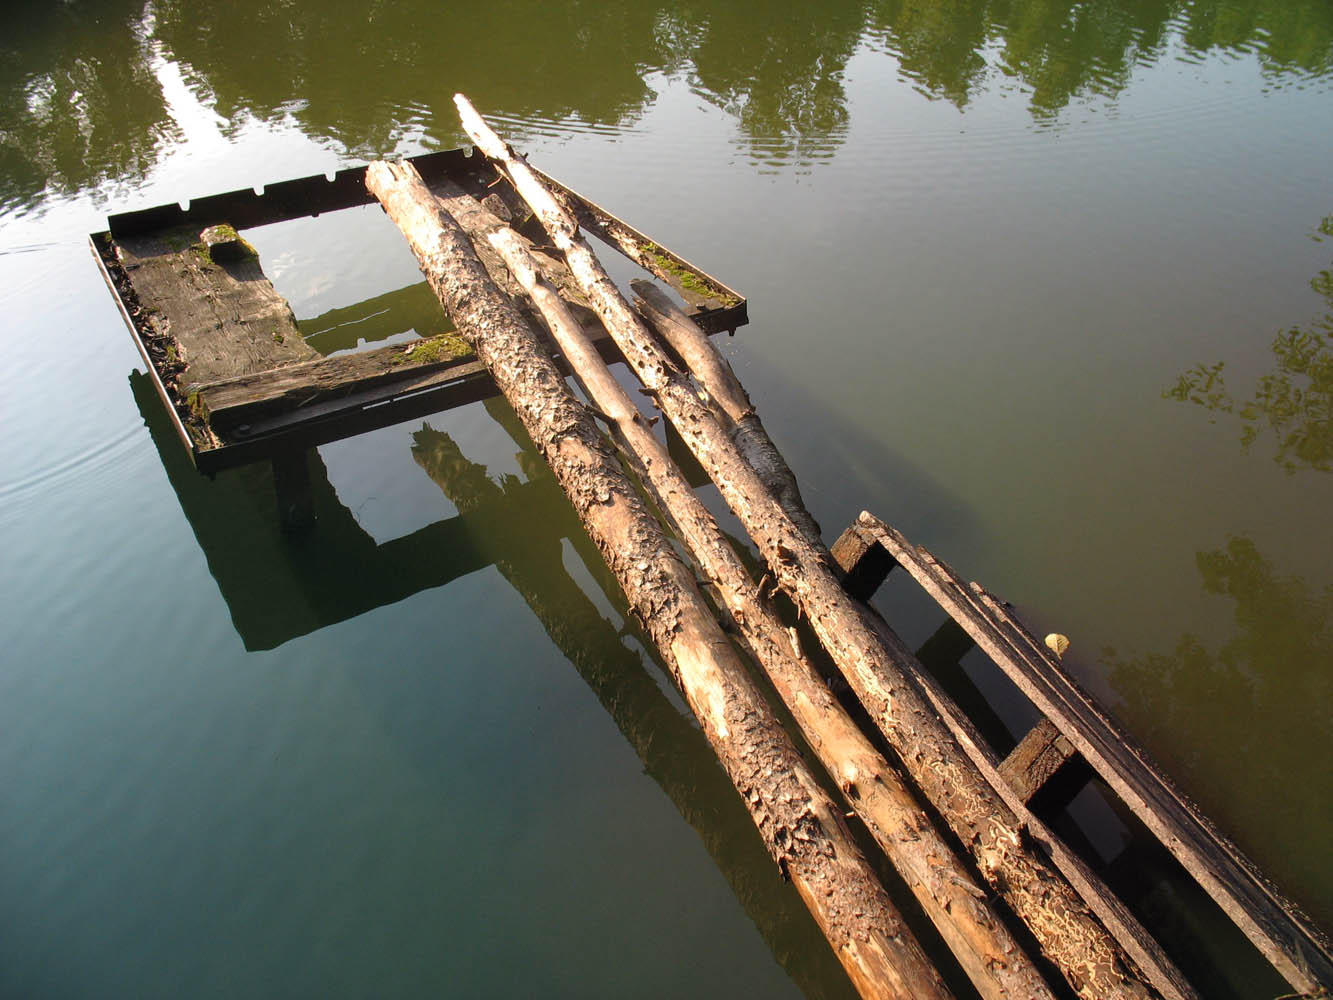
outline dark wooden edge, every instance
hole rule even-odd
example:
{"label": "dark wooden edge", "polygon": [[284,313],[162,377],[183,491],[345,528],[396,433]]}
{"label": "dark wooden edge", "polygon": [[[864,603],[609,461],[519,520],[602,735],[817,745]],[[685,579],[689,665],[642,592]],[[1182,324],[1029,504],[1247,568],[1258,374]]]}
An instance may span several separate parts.
{"label": "dark wooden edge", "polygon": [[1088,763],[1173,854],[1276,969],[1297,991],[1312,992],[1333,982],[1333,954],[1326,936],[1249,861],[1169,780],[1113,719],[1061,668],[1056,658],[996,599],[977,584],[967,585],[954,571],[923,548],[911,545],[898,531],[866,512],[856,523],[866,540],[875,542],[922,585],[1069,740]]}
{"label": "dark wooden edge", "polygon": [[104,231],[89,235],[89,247],[100,273],[107,285],[119,313],[126,325],[136,348],[144,363],[145,370],[170,417],[173,427],[192,458],[196,457],[195,443],[189,434],[146,346],[108,267],[99,244],[110,245],[112,238],[110,232]]}
{"label": "dark wooden edge", "polygon": [[[687,303],[687,312],[700,328],[711,334],[735,329],[748,323],[748,305],[745,297],[713,276],[549,175],[534,167],[533,171],[573,208],[580,226],[638,265],[672,286]],[[714,306],[697,300],[700,296],[691,296],[682,286],[680,279],[639,249],[650,244],[677,268],[687,272],[714,290],[713,300],[722,304]]]}

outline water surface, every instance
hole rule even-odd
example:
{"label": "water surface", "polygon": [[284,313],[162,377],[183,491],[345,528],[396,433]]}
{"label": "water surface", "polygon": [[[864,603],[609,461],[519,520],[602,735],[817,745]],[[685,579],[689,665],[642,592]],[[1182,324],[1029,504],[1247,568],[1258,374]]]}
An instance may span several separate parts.
{"label": "water surface", "polygon": [[[1333,302],[1333,10],[1320,0],[747,4],[507,3],[456,11],[423,2],[371,5],[102,1],[23,6],[0,49],[0,296],[8,316],[0,372],[0,529],[6,653],[0,679],[0,989],[10,996],[348,995],[846,995],[841,974],[794,896],[770,868],[745,815],[503,404],[477,404],[319,449],[319,536],[297,545],[278,536],[264,468],[199,479],[170,435],[83,240],[109,213],[461,143],[450,96],[462,90],[542,167],[748,294],[752,324],[725,344],[831,540],[862,508],[874,511],[1074,642],[1069,664],[1239,843],[1326,926],[1333,924],[1333,768],[1330,355]],[[249,233],[315,346],[329,353],[430,325],[413,258],[378,211],[365,209]],[[1210,997],[1284,993],[1095,801],[1080,803],[1089,851],[1137,891]],[[891,587],[880,602],[914,643],[932,635],[940,616]],[[1026,720],[999,693],[1000,721],[1015,738]]]}

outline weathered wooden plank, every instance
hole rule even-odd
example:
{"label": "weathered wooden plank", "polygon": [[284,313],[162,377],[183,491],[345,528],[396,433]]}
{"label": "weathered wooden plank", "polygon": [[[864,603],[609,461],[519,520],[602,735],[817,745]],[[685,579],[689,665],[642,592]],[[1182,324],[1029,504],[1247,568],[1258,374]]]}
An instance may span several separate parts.
{"label": "weathered wooden plank", "polygon": [[1009,610],[981,588],[968,587],[952,569],[926,551],[909,543],[899,532],[868,514],[862,514],[860,524],[870,529],[893,558],[913,575],[969,633],[1046,717],[1058,727],[1090,765],[1153,832],[1292,986],[1305,993],[1333,983],[1333,950],[1327,937],[1250,862],[1193,804],[1171,784],[1151,760],[1060,666],[1052,654],[1021,626]]}
{"label": "weathered wooden plank", "polygon": [[1064,767],[1076,756],[1077,750],[1049,719],[1041,719],[1024,737],[998,768],[1000,774],[1027,803]]}
{"label": "weathered wooden plank", "polygon": [[185,392],[194,398],[213,430],[219,433],[275,415],[298,410],[313,403],[342,398],[359,392],[460,366],[475,356],[470,347],[457,335],[444,335],[353,354],[315,360],[203,384],[191,384]]}
{"label": "weathered wooden plank", "polygon": [[186,367],[179,383],[206,382],[263,371],[312,359],[319,355],[303,341],[290,306],[264,275],[257,256],[251,252],[220,262],[214,260],[198,233],[186,228],[171,231],[126,237],[118,241],[119,257],[157,334],[172,338]]}

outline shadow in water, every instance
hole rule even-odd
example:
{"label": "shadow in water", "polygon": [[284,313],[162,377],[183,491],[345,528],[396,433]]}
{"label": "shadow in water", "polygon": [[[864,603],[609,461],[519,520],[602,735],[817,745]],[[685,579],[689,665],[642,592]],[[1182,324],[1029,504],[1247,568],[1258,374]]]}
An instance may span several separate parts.
{"label": "shadow in water", "polygon": [[[196,472],[175,436],[148,377],[135,373],[129,381],[170,479],[247,649],[264,649],[493,565],[523,600],[614,721],[651,776],[695,831],[781,966],[808,996],[852,997],[844,973],[794,890],[782,879],[707,742],[686,712],[672,701],[644,662],[650,645],[633,624],[619,590],[568,503],[506,403],[489,399],[487,409],[516,441],[520,468],[529,479],[492,479],[484,466],[466,459],[450,436],[425,424],[413,435],[412,456],[458,510],[458,515],[378,546],[338,499],[316,454],[310,460],[318,527],[307,537],[293,540],[278,529],[269,466],[248,466],[207,480]],[[568,542],[609,604],[626,625],[614,626],[571,575],[563,556]]]}

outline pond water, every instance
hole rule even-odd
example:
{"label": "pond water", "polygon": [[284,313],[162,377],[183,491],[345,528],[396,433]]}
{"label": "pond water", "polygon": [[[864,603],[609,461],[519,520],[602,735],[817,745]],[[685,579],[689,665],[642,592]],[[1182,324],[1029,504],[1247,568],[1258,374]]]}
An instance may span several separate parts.
{"label": "pond water", "polygon": [[[6,318],[0,374],[0,577],[5,647],[0,681],[0,993],[12,996],[847,995],[850,988],[798,901],[773,870],[720,770],[503,403],[474,404],[318,449],[319,531],[301,544],[278,535],[266,468],[198,478],[166,424],[85,242],[111,213],[462,143],[450,97],[461,90],[540,166],[747,294],[752,322],[725,345],[830,539],[866,508],[1074,642],[1067,661],[1208,812],[1326,927],[1333,925],[1333,685],[1333,9],[1323,0],[895,0],[801,4],[607,2],[470,5],[74,0],[19,8],[0,48],[0,297]],[[251,231],[270,275],[325,353],[429,324],[414,262],[392,226],[374,209]],[[1090,855],[1133,892],[1208,996],[1274,996],[1285,991],[1092,793],[1074,809]],[[879,600],[911,642],[926,640],[941,618],[893,586]],[[1029,721],[970,657],[961,667],[994,697],[1010,739]]]}

